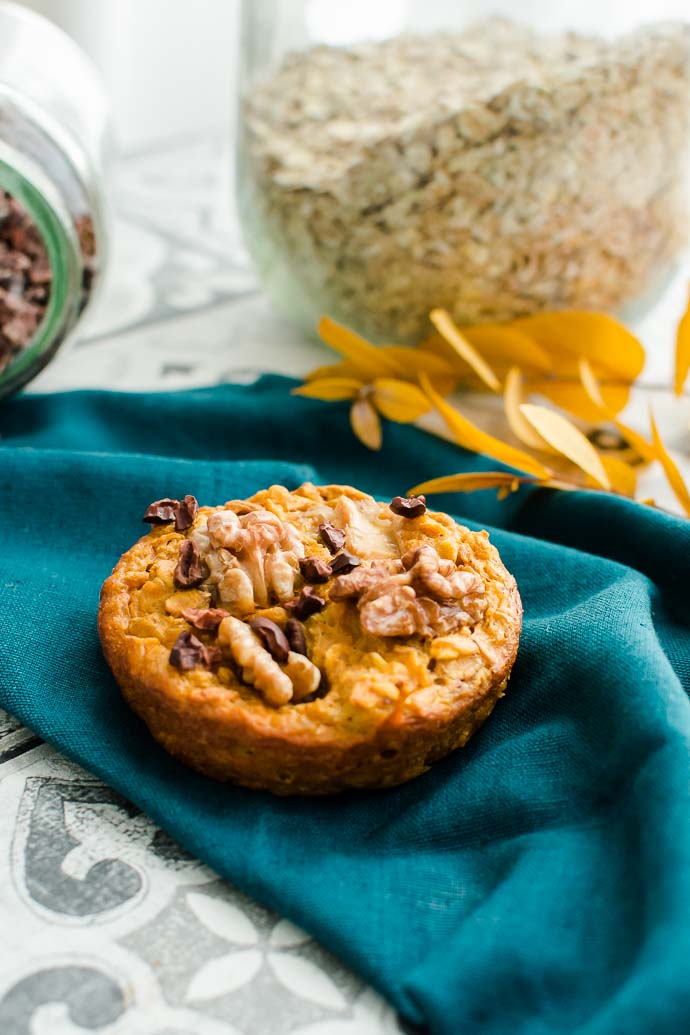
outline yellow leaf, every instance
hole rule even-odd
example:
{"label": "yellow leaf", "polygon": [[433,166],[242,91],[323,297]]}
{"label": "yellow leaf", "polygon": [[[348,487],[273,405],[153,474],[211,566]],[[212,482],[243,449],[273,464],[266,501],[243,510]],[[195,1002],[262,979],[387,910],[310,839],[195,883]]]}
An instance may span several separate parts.
{"label": "yellow leaf", "polygon": [[535,431],[520,411],[520,405],[524,402],[522,386],[522,374],[518,367],[511,367],[508,372],[504,384],[504,407],[508,424],[517,438],[530,448],[548,452],[554,452],[547,442]]}
{"label": "yellow leaf", "polygon": [[498,488],[506,488],[510,491],[514,491],[522,484],[530,483],[537,484],[537,479],[520,477],[508,472],[471,472],[441,477],[429,480],[409,490],[408,495],[418,495],[419,493],[432,494],[450,492],[467,492]]}
{"label": "yellow leaf", "polygon": [[617,419],[614,412],[608,408],[602,395],[601,388],[588,361],[582,358],[579,362],[580,375],[584,389],[592,402],[598,409],[599,415],[596,419],[603,417],[611,421],[624,438],[643,460],[650,462],[655,459],[655,451],[643,436]]}
{"label": "yellow leaf", "polygon": [[399,368],[398,376],[417,384],[420,373],[424,372],[428,374],[432,382],[439,392],[445,395],[450,393],[458,383],[459,376],[448,361],[440,356],[417,348],[391,345],[381,347],[381,351],[388,357],[398,364]]}
{"label": "yellow leaf", "polygon": [[491,368],[468,340],[463,335],[446,310],[442,309],[433,309],[430,314],[430,320],[439,332],[451,346],[458,356],[466,362],[489,388],[495,391],[500,391],[500,384]]}
{"label": "yellow leaf", "polygon": [[658,431],[651,407],[650,408],[650,423],[655,454],[662,466],[671,489],[687,515],[690,516],[690,495],[680,472],[677,466],[668,453]]}
{"label": "yellow leaf", "polygon": [[602,487],[611,489],[608,477],[597,452],[581,431],[562,415],[552,410],[531,404],[522,404],[519,409],[524,416],[543,438],[560,453],[589,475]]}
{"label": "yellow leaf", "polygon": [[361,381],[358,375],[356,364],[346,361],[325,365],[315,368],[306,375],[305,380],[309,382],[323,378],[338,377],[354,378]]}
{"label": "yellow leaf", "polygon": [[509,324],[486,324],[462,327],[462,332],[467,340],[495,365],[515,364],[526,370],[540,371],[546,373],[551,371],[553,364],[550,355],[529,337]]}
{"label": "yellow leaf", "polygon": [[431,409],[431,404],[422,391],[416,386],[400,380],[385,378],[377,378],[372,383],[374,404],[380,413],[386,418],[397,422],[406,423],[417,420]]}
{"label": "yellow leaf", "polygon": [[611,487],[614,491],[627,497],[634,498],[637,484],[637,473],[631,465],[617,457],[604,455],[600,458],[609,479]]}
{"label": "yellow leaf", "polygon": [[599,383],[595,376],[590,363],[585,359],[581,357],[578,362],[578,368],[582,385],[593,404],[603,413],[607,415],[607,408],[601,390]]}
{"label": "yellow leaf", "polygon": [[464,417],[435,391],[426,374],[420,374],[420,382],[423,389],[446,422],[458,444],[474,452],[486,454],[508,465],[534,475],[538,478],[549,478],[554,473],[537,459],[522,451],[504,443],[478,428]]}
{"label": "yellow leaf", "polygon": [[323,341],[336,351],[355,364],[359,375],[363,381],[367,382],[378,376],[395,375],[399,372],[396,364],[385,356],[384,352],[348,328],[338,323],[326,315],[319,320],[318,332]]}
{"label": "yellow leaf", "polygon": [[546,351],[555,355],[564,353],[592,360],[619,379],[630,382],[635,380],[643,368],[645,357],[644,349],[635,336],[616,319],[606,313],[572,310],[539,313],[513,321],[510,327],[525,334]]}
{"label": "yellow leaf", "polygon": [[[556,405],[582,420],[592,423],[600,421],[602,416],[600,408],[595,405],[582,385],[575,381],[566,381],[554,379],[529,381],[529,390],[531,394],[538,394],[548,399]],[[608,413],[614,415],[621,411],[629,400],[630,389],[627,384],[618,383],[600,387],[605,399]]]}
{"label": "yellow leaf", "polygon": [[350,420],[353,431],[359,440],[370,449],[376,451],[380,450],[382,443],[382,431],[379,416],[368,398],[362,397],[355,401],[350,412]]}
{"label": "yellow leaf", "polygon": [[690,368],[690,299],[688,305],[678,325],[676,336],[675,365],[675,374],[674,383],[675,393],[678,397],[682,394],[684,385]]}
{"label": "yellow leaf", "polygon": [[328,401],[334,401],[350,399],[354,398],[363,387],[362,382],[355,379],[342,377],[330,377],[312,381],[292,390],[292,394]]}

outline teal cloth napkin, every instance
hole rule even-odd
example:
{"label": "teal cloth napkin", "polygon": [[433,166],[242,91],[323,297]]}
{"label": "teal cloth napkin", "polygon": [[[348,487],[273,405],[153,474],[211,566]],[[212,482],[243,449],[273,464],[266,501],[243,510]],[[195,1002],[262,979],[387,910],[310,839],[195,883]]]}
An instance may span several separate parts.
{"label": "teal cloth napkin", "polygon": [[0,410],[0,704],[70,757],[116,788],[229,881],[302,925],[383,992],[410,1021],[425,1024],[436,1035],[649,1035],[690,1031],[690,522],[596,493],[521,492],[500,504],[490,492],[432,500],[473,525],[486,525],[521,590],[526,615],[521,649],[507,695],[472,743],[406,786],[387,792],[354,793],[327,800],[285,800],[209,781],[169,759],[124,704],[101,656],[95,623],[99,589],[121,552],[146,530],[139,517],[151,499],[190,493],[213,505],[279,481],[293,488],[304,480],[350,482],[385,499],[430,476],[497,466],[411,428],[386,426],[384,451],[374,456],[353,441],[344,408],[290,397],[288,380],[268,376],[254,385],[151,395],[84,393],[19,398]]}

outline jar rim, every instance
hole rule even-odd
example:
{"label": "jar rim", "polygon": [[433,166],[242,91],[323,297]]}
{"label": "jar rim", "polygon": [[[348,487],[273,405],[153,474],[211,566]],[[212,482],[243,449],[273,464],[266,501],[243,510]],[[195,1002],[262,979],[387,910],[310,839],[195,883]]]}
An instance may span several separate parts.
{"label": "jar rim", "polygon": [[77,237],[66,212],[62,212],[58,203],[40,186],[41,176],[23,166],[32,164],[2,143],[0,147],[0,187],[20,202],[34,223],[45,247],[52,274],[48,303],[41,322],[29,343],[14,356],[0,375],[0,398],[16,391],[27,383],[52,359],[75,325],[79,314],[83,264],[83,260]]}

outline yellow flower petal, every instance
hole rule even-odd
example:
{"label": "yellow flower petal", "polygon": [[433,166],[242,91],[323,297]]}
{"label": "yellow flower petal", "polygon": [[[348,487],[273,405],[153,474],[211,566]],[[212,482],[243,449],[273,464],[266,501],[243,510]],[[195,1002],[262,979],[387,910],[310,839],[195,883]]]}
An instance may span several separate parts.
{"label": "yellow flower petal", "polygon": [[318,333],[324,342],[356,365],[358,375],[365,383],[378,376],[396,375],[398,371],[397,365],[385,356],[384,352],[348,328],[338,323],[326,315],[319,320]]}
{"label": "yellow flower petal", "polygon": [[614,412],[607,406],[602,394],[601,388],[587,359],[580,359],[579,364],[580,374],[583,387],[594,406],[598,408],[599,414],[597,420],[603,418],[610,420],[625,439],[645,462],[652,462],[656,455],[653,447],[643,436],[617,419]]}
{"label": "yellow flower petal", "polygon": [[688,305],[677,327],[675,357],[675,366],[674,389],[677,396],[681,396],[690,367],[690,298]]}
{"label": "yellow flower petal", "polygon": [[467,492],[498,488],[507,488],[509,492],[517,490],[521,484],[530,483],[537,483],[537,479],[520,477],[508,472],[470,472],[432,479],[418,485],[408,491],[408,495],[445,493],[446,492]]}
{"label": "yellow flower petal", "polygon": [[326,401],[335,401],[355,398],[363,386],[361,381],[355,379],[342,377],[331,377],[312,381],[292,390],[293,394]]}
{"label": "yellow flower petal", "polygon": [[380,450],[382,443],[382,431],[379,416],[368,398],[362,397],[355,401],[350,412],[350,422],[353,430],[358,439],[368,448],[375,451]]}
{"label": "yellow flower petal", "polygon": [[346,361],[325,365],[315,368],[306,375],[305,380],[308,382],[324,378],[339,377],[354,378],[360,380],[357,372],[357,368],[356,364]]}
{"label": "yellow flower petal", "polygon": [[508,324],[487,324],[481,325],[462,327],[462,332],[465,337],[494,367],[502,365],[518,365],[525,370],[547,372],[551,371],[553,364],[552,359],[547,352],[533,341],[530,337]]}
{"label": "yellow flower petal", "polygon": [[614,491],[627,497],[634,498],[637,485],[637,474],[634,468],[628,463],[615,456],[600,455],[600,458],[608,477],[611,487]]}
{"label": "yellow flower petal", "polygon": [[668,453],[664,444],[659,434],[653,413],[650,406],[650,423],[655,454],[662,466],[671,489],[687,515],[690,517],[690,495],[680,471]]}
{"label": "yellow flower petal", "polygon": [[635,336],[616,319],[606,313],[571,310],[564,310],[540,313],[513,321],[510,327],[525,334],[546,351],[555,355],[564,353],[589,359],[624,381],[634,381],[642,370],[645,358],[644,349]]}
{"label": "yellow flower petal", "polygon": [[459,380],[459,376],[448,361],[442,357],[418,348],[391,345],[381,347],[381,351],[389,358],[398,364],[399,372],[397,376],[413,382],[417,385],[420,372],[424,372],[428,374],[436,389],[445,395],[450,393],[455,387]]}
{"label": "yellow flower petal", "polygon": [[548,452],[555,452],[552,448],[532,427],[520,411],[520,406],[524,402],[522,374],[518,367],[511,367],[506,376],[503,395],[505,412],[508,423],[515,436],[524,444],[533,449]]}
{"label": "yellow flower petal", "polygon": [[574,426],[566,417],[545,407],[522,403],[520,410],[523,415],[544,439],[560,453],[589,475],[602,487],[610,489],[609,479],[596,450],[579,429]]}
{"label": "yellow flower petal", "polygon": [[[593,403],[584,387],[576,381],[551,379],[529,381],[529,390],[532,395],[541,395],[579,419],[592,423],[600,422],[602,415],[601,409]],[[605,398],[607,412],[614,415],[621,411],[627,404],[630,394],[630,388],[627,384],[601,385],[601,391]]]}
{"label": "yellow flower petal", "polygon": [[500,384],[492,369],[458,328],[447,311],[442,309],[433,309],[430,314],[430,320],[439,332],[450,345],[459,357],[467,363],[488,387],[496,392],[500,391]]}
{"label": "yellow flower petal", "polygon": [[607,412],[606,404],[601,391],[601,387],[588,360],[581,357],[578,362],[578,369],[582,385],[593,404],[603,413]]}
{"label": "yellow flower petal", "polygon": [[511,466],[540,478],[550,478],[553,472],[537,459],[522,451],[506,444],[481,430],[464,417],[434,389],[426,374],[420,374],[420,381],[422,388],[446,422],[458,444],[474,452],[482,453]]}
{"label": "yellow flower petal", "polygon": [[421,390],[416,386],[401,380],[385,378],[379,378],[372,381],[373,394],[372,398],[375,406],[383,417],[397,422],[406,423],[415,421],[431,409],[431,403]]}

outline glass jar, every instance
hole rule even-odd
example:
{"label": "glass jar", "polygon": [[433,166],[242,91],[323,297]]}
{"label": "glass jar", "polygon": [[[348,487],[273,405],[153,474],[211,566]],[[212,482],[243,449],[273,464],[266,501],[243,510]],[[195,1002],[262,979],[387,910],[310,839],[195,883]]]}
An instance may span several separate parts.
{"label": "glass jar", "polygon": [[337,6],[329,0],[243,0],[237,191],[246,242],[268,293],[287,315],[311,334],[324,311],[376,341],[415,342],[428,331],[427,313],[435,306],[447,307],[460,325],[507,320],[545,308],[589,308],[615,311],[632,300],[652,296],[685,245],[688,207],[687,151],[690,116],[690,30],[686,0],[605,4],[582,2],[491,3],[451,0],[354,0]]}
{"label": "glass jar", "polygon": [[40,371],[76,328],[104,267],[106,251],[106,225],[103,170],[107,136],[107,102],[95,69],[75,42],[48,20],[14,3],[0,2],[0,398],[18,389]]}

